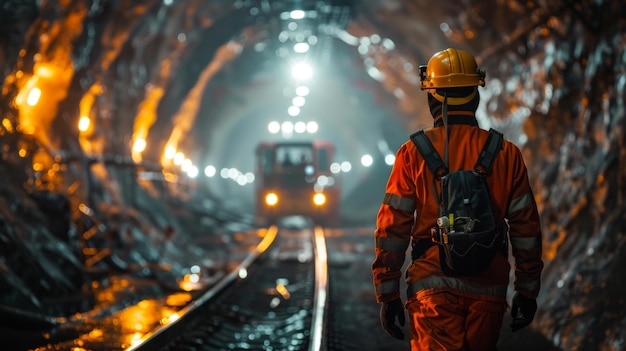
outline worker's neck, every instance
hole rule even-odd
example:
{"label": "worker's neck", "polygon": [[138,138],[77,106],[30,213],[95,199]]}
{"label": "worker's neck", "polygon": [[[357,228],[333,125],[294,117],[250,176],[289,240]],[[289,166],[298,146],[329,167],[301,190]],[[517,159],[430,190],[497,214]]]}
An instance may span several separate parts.
{"label": "worker's neck", "polygon": [[[478,125],[474,112],[470,111],[447,111],[447,124],[457,124],[474,125]],[[435,117],[434,122],[435,127],[444,125],[443,116],[444,115],[440,114]]]}

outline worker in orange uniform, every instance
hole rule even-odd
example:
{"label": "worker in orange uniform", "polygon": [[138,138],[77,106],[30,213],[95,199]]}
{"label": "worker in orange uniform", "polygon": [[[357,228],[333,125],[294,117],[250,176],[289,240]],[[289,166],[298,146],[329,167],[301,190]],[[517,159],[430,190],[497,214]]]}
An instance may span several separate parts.
{"label": "worker in orange uniform", "polygon": [[[515,331],[529,325],[533,320],[537,307],[536,300],[540,287],[540,276],[543,268],[542,255],[542,238],[538,212],[522,155],[517,146],[501,137],[489,169],[484,178],[494,220],[503,228],[497,251],[480,272],[471,274],[450,273],[442,259],[448,244],[446,236],[445,244],[437,223],[441,219],[449,225],[448,217],[440,217],[442,192],[440,185],[442,178],[431,170],[417,143],[412,140],[407,141],[399,149],[386,186],[386,193],[377,216],[375,235],[375,257],[372,268],[377,302],[381,303],[380,318],[383,329],[394,338],[405,339],[401,327],[405,324],[405,308],[408,312],[412,350],[449,350],[482,351],[496,350],[504,315],[508,307],[506,295],[511,267],[508,260],[509,241],[515,261],[514,295],[511,306],[513,321],[510,327]],[[480,155],[489,154],[485,149],[492,132],[479,128],[475,114],[479,103],[478,86],[485,86],[484,71],[478,69],[475,58],[466,51],[450,48],[434,54],[426,66],[420,66],[421,89],[428,91],[428,101],[435,126],[422,131],[438,155],[443,158],[448,172],[474,168]],[[403,306],[400,294],[401,272],[409,245],[411,245],[411,261],[406,269],[407,301]]]}

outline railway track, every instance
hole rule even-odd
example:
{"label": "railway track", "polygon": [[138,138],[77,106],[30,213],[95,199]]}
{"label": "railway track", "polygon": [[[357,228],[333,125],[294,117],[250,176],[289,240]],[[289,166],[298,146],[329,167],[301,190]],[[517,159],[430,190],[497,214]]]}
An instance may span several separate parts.
{"label": "railway track", "polygon": [[156,310],[141,312],[163,317],[168,316],[166,320],[156,318],[151,324],[157,328],[139,333],[130,333],[126,330],[133,327],[133,319],[142,320],[143,314],[126,317],[114,314],[104,319],[86,319],[75,332],[82,333],[80,338],[47,345],[36,350],[138,351],[239,350],[369,351],[409,349],[408,339],[401,342],[382,333],[378,316],[379,306],[375,301],[370,268],[373,255],[370,230],[352,229],[322,229],[307,221],[298,225],[284,224],[288,227],[271,227],[263,231],[261,242],[254,240],[242,252],[231,252],[232,265],[221,279],[207,291],[201,293],[185,306],[172,314],[163,312],[161,308],[169,306],[155,305]]}
{"label": "railway track", "polygon": [[169,351],[198,350],[326,350],[325,315],[328,294],[327,255],[323,230],[319,227],[311,227],[294,230],[272,227],[257,248],[256,252],[248,257],[221,282],[178,314],[179,318],[156,330],[127,350],[138,351],[156,350]]}
{"label": "railway track", "polygon": [[181,311],[184,317],[164,330],[158,330],[151,336],[129,350],[139,351],[152,350],[182,351],[193,350],[283,350],[322,351],[401,350],[410,348],[408,338],[402,341],[391,338],[382,331],[378,317],[379,305],[375,302],[370,269],[373,252],[369,243],[370,231],[325,230],[320,227],[308,227],[296,230],[272,228],[258,247],[256,255],[249,256],[233,273],[232,282],[223,284],[194,302],[189,311]]}

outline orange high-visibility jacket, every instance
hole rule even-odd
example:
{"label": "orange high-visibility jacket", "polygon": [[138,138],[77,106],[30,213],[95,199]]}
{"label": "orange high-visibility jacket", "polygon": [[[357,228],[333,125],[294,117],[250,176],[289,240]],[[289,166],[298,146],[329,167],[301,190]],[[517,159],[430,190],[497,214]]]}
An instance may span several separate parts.
{"label": "orange high-visibility jacket", "polygon": [[[377,302],[385,302],[399,297],[401,272],[411,240],[431,239],[430,229],[436,224],[439,208],[432,185],[433,175],[413,142],[409,140],[400,147],[386,186],[386,194],[377,216],[375,235],[375,259],[372,264],[373,278]],[[514,289],[527,297],[536,298],[540,287],[540,275],[543,268],[542,255],[542,238],[538,212],[522,155],[518,147],[505,139],[502,148],[495,158],[491,174],[486,178],[496,221],[501,224],[508,220],[510,242],[515,263]],[[446,276],[441,270],[438,246],[434,245],[421,257],[411,262],[406,269],[407,303],[423,294],[443,290],[480,298],[495,300],[506,299],[510,268],[508,257],[503,253],[497,253],[489,268],[482,275],[464,277]],[[448,121],[449,137],[449,173],[461,169],[472,169],[489,135],[488,131],[479,128],[473,112],[449,111]],[[445,126],[436,126],[424,132],[443,160],[445,139]],[[439,181],[435,187],[439,192]]]}

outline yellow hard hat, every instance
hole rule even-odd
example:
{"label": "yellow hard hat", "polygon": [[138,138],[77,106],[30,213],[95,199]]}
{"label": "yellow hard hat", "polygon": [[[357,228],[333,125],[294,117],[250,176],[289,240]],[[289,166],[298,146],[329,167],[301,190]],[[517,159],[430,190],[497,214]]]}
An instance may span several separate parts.
{"label": "yellow hard hat", "polygon": [[[420,86],[421,90],[428,90],[438,100],[443,102],[444,96],[435,91],[437,89],[485,86],[485,71],[478,69],[476,61],[474,57],[466,51],[452,48],[448,48],[433,55],[426,66],[420,66]],[[470,95],[463,97],[448,97],[448,103],[455,105],[463,104],[472,100],[476,94],[475,88]]]}

